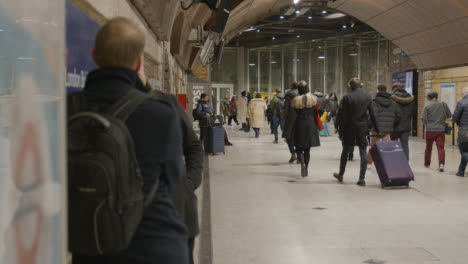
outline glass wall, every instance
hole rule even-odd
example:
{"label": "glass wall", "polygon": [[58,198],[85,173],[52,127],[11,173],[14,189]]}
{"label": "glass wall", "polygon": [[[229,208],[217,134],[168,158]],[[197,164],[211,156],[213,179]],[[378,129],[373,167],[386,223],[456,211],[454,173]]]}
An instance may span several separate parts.
{"label": "glass wall", "polygon": [[220,64],[214,63],[210,64],[211,74],[211,80],[216,83],[228,83],[237,84],[237,54],[235,48],[226,47],[223,51],[221,62]]}
{"label": "glass wall", "polygon": [[336,92],[340,97],[348,92],[347,83],[352,77],[360,77],[364,84],[364,90],[370,94],[374,94],[378,83],[386,83],[386,70],[388,42],[376,32],[367,32],[358,34],[294,43],[257,49],[249,49],[248,83],[251,91],[272,92],[277,88],[289,89],[292,82],[303,80],[307,81],[312,91],[319,90],[325,93]]}

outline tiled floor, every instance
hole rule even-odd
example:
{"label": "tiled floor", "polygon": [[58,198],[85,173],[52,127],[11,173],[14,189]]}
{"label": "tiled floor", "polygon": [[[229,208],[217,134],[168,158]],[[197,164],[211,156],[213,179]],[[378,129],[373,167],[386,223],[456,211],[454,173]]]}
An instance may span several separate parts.
{"label": "tiled floor", "polygon": [[349,162],[344,184],[337,183],[331,175],[338,169],[341,145],[336,137],[322,138],[322,146],[312,150],[308,179],[299,178],[300,166],[288,163],[289,155],[286,144],[282,141],[277,145],[272,144],[273,136],[265,133],[258,139],[253,138],[253,133],[242,133],[233,127],[228,129],[233,146],[227,148],[226,154],[210,157],[211,194],[214,264],[298,264],[383,263],[394,264],[451,263],[468,264],[468,178],[461,178],[454,175],[458,166],[459,154],[456,148],[447,148],[446,172],[440,174],[436,169],[436,152],[433,153],[433,165],[430,170],[423,167],[424,143],[415,141],[410,142],[411,163],[416,179],[409,189],[381,190],[374,166],[369,170],[367,176],[368,187],[356,186],[359,161]]}

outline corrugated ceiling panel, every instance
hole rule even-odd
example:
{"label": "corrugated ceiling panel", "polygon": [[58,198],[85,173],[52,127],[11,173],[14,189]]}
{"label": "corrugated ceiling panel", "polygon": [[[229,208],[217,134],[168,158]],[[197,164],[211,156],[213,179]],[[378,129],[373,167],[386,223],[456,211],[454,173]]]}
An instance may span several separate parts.
{"label": "corrugated ceiling panel", "polygon": [[339,7],[338,9],[350,15],[357,17],[362,21],[366,21],[371,18],[384,12],[398,4],[392,0],[383,0],[379,1],[371,0],[350,0]]}

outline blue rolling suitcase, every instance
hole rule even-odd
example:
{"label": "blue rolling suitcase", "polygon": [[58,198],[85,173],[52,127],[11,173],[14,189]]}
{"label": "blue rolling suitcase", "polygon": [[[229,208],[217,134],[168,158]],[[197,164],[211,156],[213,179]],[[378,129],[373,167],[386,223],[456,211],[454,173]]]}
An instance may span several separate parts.
{"label": "blue rolling suitcase", "polygon": [[206,137],[205,138],[204,142],[205,152],[208,153],[212,154],[221,153],[225,153],[224,136],[225,131],[223,126],[215,126],[213,127],[209,127],[207,128],[208,132]]}
{"label": "blue rolling suitcase", "polygon": [[404,186],[409,187],[409,182],[414,180],[414,175],[411,169],[405,153],[400,142],[401,141],[378,141],[370,148],[370,153],[374,162],[382,187],[391,187]]}

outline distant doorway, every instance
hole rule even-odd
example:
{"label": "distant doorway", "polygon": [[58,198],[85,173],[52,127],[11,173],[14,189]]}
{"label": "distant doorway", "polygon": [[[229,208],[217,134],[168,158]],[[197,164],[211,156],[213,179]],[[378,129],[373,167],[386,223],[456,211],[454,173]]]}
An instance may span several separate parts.
{"label": "distant doorway", "polygon": [[213,106],[216,111],[216,114],[221,114],[221,108],[222,102],[224,98],[227,94],[230,100],[234,93],[234,84],[230,84],[212,83],[212,86]]}

